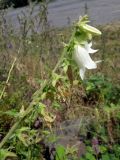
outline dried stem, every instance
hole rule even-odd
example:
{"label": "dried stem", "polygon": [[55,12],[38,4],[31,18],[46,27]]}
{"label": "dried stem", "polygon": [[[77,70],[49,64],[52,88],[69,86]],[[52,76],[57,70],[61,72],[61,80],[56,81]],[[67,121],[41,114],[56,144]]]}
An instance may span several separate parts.
{"label": "dried stem", "polygon": [[2,91],[0,96],[0,100],[1,100],[4,94],[6,88],[8,84],[11,74],[12,71],[14,67],[16,60],[17,60],[16,57],[15,57],[12,64],[8,74],[8,76]]}
{"label": "dried stem", "polygon": [[[6,88],[8,84],[11,74],[16,62],[17,58],[15,56],[14,59],[8,74],[8,76],[2,91],[0,96],[0,100],[1,100],[4,94]],[[21,46],[21,44],[18,50],[18,54],[19,54]]]}

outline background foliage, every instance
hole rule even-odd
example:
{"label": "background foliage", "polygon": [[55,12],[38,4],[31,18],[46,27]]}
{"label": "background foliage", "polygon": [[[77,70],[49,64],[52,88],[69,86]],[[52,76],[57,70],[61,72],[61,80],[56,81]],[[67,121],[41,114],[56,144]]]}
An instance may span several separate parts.
{"label": "background foliage", "polygon": [[[119,110],[120,104],[120,73],[119,75],[120,67],[119,58],[120,50],[119,39],[120,27],[119,23],[104,25],[106,26],[98,26],[103,33],[101,37],[97,37],[94,44],[95,48],[99,48],[99,52],[96,55],[95,59],[101,59],[104,61],[99,65],[98,70],[87,72],[85,81],[81,82],[76,68],[69,68],[66,75],[63,72],[63,78],[59,77],[59,73],[61,72],[61,67],[58,71],[58,75],[54,73],[52,85],[48,83],[44,89],[43,95],[39,96],[39,90],[44,80],[49,77],[51,71],[56,64],[60,56],[63,46],[63,42],[65,43],[69,41],[73,27],[58,29],[49,27],[46,15],[47,17],[44,5],[39,15],[40,20],[39,27],[43,30],[39,33],[34,30],[34,23],[30,15],[29,19],[25,14],[19,21],[20,25],[20,34],[18,35],[14,32],[13,28],[7,25],[5,19],[5,13],[1,12],[0,19],[0,91],[1,93],[5,84],[6,88],[3,96],[0,100],[0,139],[1,141],[16,120],[20,110],[22,114],[34,97],[37,103],[34,107],[32,114],[28,115],[26,120],[23,121],[21,125],[11,137],[2,150],[0,150],[0,155],[2,160],[12,157],[11,159],[29,160],[31,159],[35,160],[42,159],[50,160],[51,155],[58,160],[66,160],[71,158],[75,160],[96,160],[100,159],[105,160],[120,160],[120,108]],[[56,136],[53,131],[61,127],[66,128],[64,133],[64,129],[62,130],[64,134],[62,136],[65,137],[66,144],[61,143],[63,140],[58,141],[58,145],[56,147],[57,140],[59,139],[60,133]],[[16,56],[17,60],[13,69],[8,83],[6,84],[6,80],[12,63]],[[75,147],[78,142],[82,142],[85,147],[83,154],[78,157],[78,152],[82,153],[82,151]],[[75,133],[78,139],[73,138],[73,143],[68,146],[65,145],[72,141],[70,133]],[[78,127],[78,119],[80,119],[80,130],[75,131]],[[75,123],[77,127],[73,127]],[[29,35],[29,30],[32,33]],[[54,120],[54,115],[57,118]],[[36,94],[33,93],[38,90]],[[20,52],[18,52],[20,46]],[[82,149],[84,148],[82,144]]]}

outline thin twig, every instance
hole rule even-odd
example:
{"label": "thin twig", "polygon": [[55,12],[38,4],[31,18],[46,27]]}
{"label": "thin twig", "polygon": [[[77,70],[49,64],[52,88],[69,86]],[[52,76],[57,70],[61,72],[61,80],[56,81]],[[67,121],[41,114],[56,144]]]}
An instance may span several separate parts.
{"label": "thin twig", "polygon": [[[17,58],[15,56],[14,59],[8,74],[8,76],[2,91],[0,96],[0,100],[1,100],[3,96],[9,81],[11,74],[16,62]],[[17,53],[19,54],[20,52],[21,47],[21,43],[20,42],[20,46]]]}
{"label": "thin twig", "polygon": [[0,100],[1,100],[4,94],[6,88],[8,84],[11,74],[12,71],[14,67],[16,60],[17,60],[16,57],[15,57],[12,64],[8,74],[8,76],[2,91],[0,96]]}

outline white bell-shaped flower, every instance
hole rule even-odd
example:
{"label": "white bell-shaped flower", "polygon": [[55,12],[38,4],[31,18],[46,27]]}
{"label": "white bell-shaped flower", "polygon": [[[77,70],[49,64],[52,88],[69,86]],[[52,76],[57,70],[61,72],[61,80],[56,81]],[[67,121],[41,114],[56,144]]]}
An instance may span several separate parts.
{"label": "white bell-shaped flower", "polygon": [[89,54],[89,53],[93,53],[97,52],[97,50],[93,50],[92,47],[91,49],[92,43],[86,43],[84,46],[76,44],[74,47],[74,51],[73,58],[76,62],[80,69],[79,74],[80,72],[80,76],[83,81],[84,77],[84,76],[86,68],[89,69],[93,69],[97,68],[97,63],[101,62],[100,61],[94,62],[91,58]]}

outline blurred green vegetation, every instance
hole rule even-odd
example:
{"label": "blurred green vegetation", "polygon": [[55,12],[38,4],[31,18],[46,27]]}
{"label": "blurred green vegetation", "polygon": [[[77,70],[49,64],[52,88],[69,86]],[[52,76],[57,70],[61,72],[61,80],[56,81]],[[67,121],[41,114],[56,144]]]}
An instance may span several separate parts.
{"label": "blurred green vegetation", "polygon": [[[78,70],[71,73],[72,77],[70,77],[68,72],[66,77],[73,81],[73,85],[71,85],[69,81],[62,80],[55,86],[50,87],[49,84],[44,90],[42,97],[36,97],[42,99],[42,101],[47,89],[49,92],[46,96],[45,102],[48,106],[47,110],[51,113],[53,112],[57,116],[55,123],[52,127],[54,128],[57,124],[63,122],[61,121],[76,119],[82,117],[90,119],[87,125],[83,122],[80,132],[83,136],[83,140],[86,146],[86,153],[80,160],[93,160],[97,159],[108,160],[120,160],[120,98],[120,47],[119,43],[120,35],[120,26],[119,22],[109,24],[97,27],[102,31],[102,36],[95,38],[95,43],[93,43],[94,48],[98,48],[99,50],[94,59],[103,59],[102,63],[98,66],[97,70],[87,72],[85,81],[81,82],[78,74]],[[4,20],[4,17],[1,13],[0,20],[0,76],[0,94],[4,86],[12,63],[15,56],[17,60],[2,98],[0,101],[0,133],[3,137],[12,125],[16,116],[22,107],[26,109],[32,99],[33,93],[40,88],[44,80],[49,77],[50,71],[54,67],[60,56],[61,51],[63,47],[63,42],[65,43],[69,40],[73,27],[57,29],[57,28],[50,27],[47,21],[46,12],[43,11],[40,15],[40,26],[42,30],[40,33],[34,30],[34,23],[32,20],[25,17],[19,20],[20,26],[20,34],[16,34],[11,26],[7,26]],[[32,157],[36,160],[38,160],[43,153],[42,149],[44,148],[41,139],[43,140],[49,133],[45,130],[48,124],[41,125],[43,121],[39,115],[42,111],[41,107],[38,105],[28,117],[28,119],[22,124],[26,125],[22,129],[18,129],[6,145],[11,151],[16,153],[21,160]],[[73,148],[66,148],[59,146],[56,150],[61,157],[69,153],[74,155],[75,149]],[[94,150],[94,145],[92,144],[92,140],[95,136],[98,140],[97,146],[99,149],[99,153]],[[35,122],[37,123],[39,120],[40,124],[36,127]],[[20,46],[21,46],[19,55],[17,52]],[[73,156],[73,160],[78,160],[75,156]],[[2,150],[3,154],[8,152]],[[31,34],[28,34],[30,30]]]}

